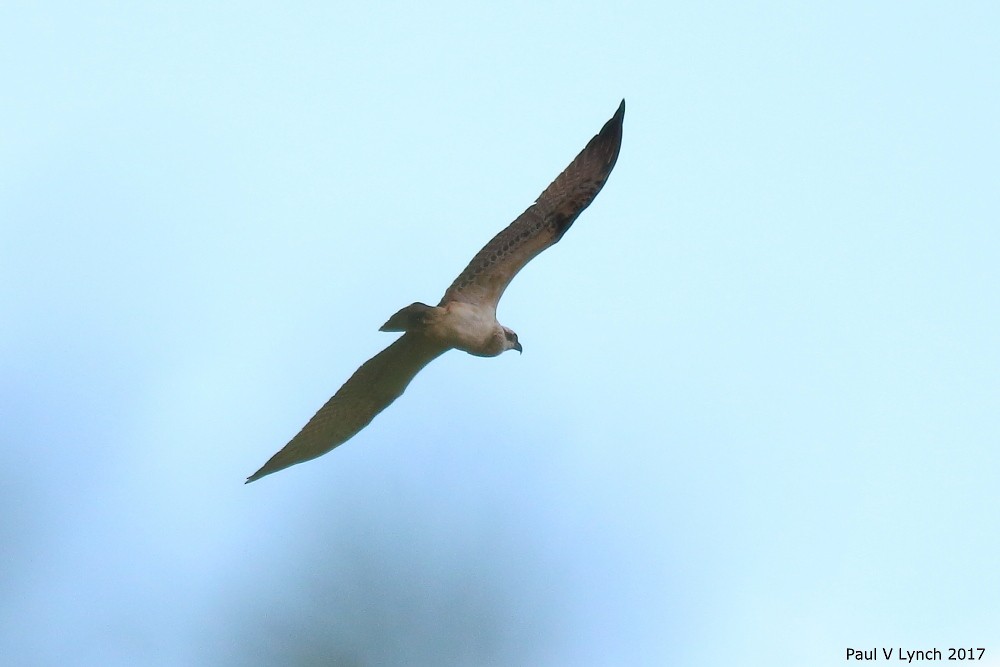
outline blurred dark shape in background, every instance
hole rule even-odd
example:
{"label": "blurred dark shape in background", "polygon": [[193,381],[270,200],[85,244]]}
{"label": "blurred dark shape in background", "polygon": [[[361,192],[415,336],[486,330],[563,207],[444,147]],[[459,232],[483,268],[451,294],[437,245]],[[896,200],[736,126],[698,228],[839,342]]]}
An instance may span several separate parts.
{"label": "blurred dark shape in background", "polygon": [[382,514],[351,518],[350,524],[331,516],[330,525],[302,535],[303,543],[282,553],[298,553],[294,562],[281,563],[268,582],[242,582],[244,590],[225,593],[219,626],[210,629],[208,661],[214,664],[249,665],[392,665],[421,666],[530,664],[534,655],[547,644],[549,614],[543,610],[552,602],[555,577],[540,585],[527,580],[540,578],[536,554],[499,522],[484,521],[476,527],[454,525],[454,517],[435,516],[412,508],[397,509],[382,505]]}

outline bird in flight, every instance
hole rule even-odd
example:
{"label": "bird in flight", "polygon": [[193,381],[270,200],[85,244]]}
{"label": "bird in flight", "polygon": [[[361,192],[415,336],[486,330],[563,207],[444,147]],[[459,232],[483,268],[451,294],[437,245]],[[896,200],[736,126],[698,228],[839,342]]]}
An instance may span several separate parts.
{"label": "bird in flight", "polygon": [[624,99],[614,115],[568,166],[525,211],[481,249],[450,286],[436,307],[417,302],[397,311],[379,330],[386,332],[405,332],[393,343],[362,365],[286,446],[273,456],[245,482],[251,482],[274,472],[323,455],[357,434],[378,414],[402,394],[415,375],[431,361],[452,348],[477,356],[494,357],[508,350],[523,351],[516,333],[496,321],[496,306],[508,284],[526,264],[545,249],[556,244],[603,187],[616,162],[620,150],[625,103]]}

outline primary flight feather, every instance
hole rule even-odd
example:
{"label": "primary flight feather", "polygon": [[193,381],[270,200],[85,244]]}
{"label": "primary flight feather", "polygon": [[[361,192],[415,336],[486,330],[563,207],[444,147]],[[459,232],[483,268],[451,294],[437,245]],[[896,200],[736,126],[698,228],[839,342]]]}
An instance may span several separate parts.
{"label": "primary flight feather", "polygon": [[421,368],[449,349],[458,349],[477,356],[490,357],[512,349],[522,351],[516,333],[496,321],[496,305],[510,281],[532,258],[559,241],[583,210],[595,199],[613,169],[620,150],[625,106],[624,99],[614,115],[568,166],[525,211],[481,249],[452,284],[436,307],[417,302],[398,311],[379,330],[405,333],[384,350],[363,364],[290,442],[247,479],[247,483],[287,467],[320,456],[353,437],[402,393]]}

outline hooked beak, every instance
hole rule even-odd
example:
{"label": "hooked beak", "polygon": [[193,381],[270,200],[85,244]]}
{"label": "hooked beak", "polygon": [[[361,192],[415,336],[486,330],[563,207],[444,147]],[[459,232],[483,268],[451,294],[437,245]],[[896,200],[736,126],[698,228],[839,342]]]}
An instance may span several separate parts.
{"label": "hooked beak", "polygon": [[523,349],[520,343],[516,341],[512,349],[516,350],[519,354],[523,353]]}

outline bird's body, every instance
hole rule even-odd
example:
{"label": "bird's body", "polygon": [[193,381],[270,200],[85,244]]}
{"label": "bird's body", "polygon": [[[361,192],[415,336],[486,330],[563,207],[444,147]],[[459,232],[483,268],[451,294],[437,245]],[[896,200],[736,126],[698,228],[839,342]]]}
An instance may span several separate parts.
{"label": "bird's body", "polygon": [[497,356],[511,347],[507,343],[504,327],[497,322],[495,309],[485,306],[480,306],[457,301],[452,301],[434,309],[426,333],[429,338],[440,341],[454,348],[476,356],[487,357]]}
{"label": "bird's body", "polygon": [[624,111],[624,100],[616,113],[564,171],[545,190],[532,205],[481,249],[448,289],[437,307],[417,302],[398,311],[380,329],[405,334],[360,367],[341,388],[285,447],[249,478],[247,482],[326,453],[364,428],[375,416],[402,394],[413,377],[428,363],[451,348],[482,357],[492,357],[512,349],[522,351],[517,335],[496,320],[496,305],[510,281],[533,257],[560,240],[582,211],[593,201],[613,169],[620,149]]}
{"label": "bird's body", "polygon": [[495,309],[484,304],[474,304],[458,301],[443,301],[439,307],[431,307],[421,303],[414,303],[398,312],[379,330],[386,331],[405,331],[419,333],[431,340],[476,356],[487,357],[497,356],[508,349],[506,330],[496,319]]}

